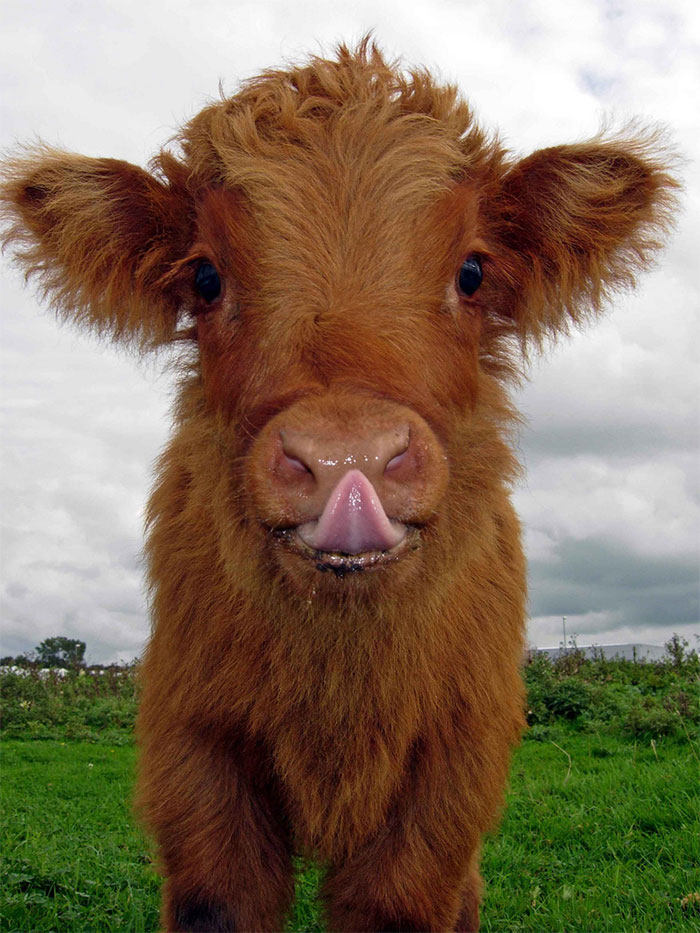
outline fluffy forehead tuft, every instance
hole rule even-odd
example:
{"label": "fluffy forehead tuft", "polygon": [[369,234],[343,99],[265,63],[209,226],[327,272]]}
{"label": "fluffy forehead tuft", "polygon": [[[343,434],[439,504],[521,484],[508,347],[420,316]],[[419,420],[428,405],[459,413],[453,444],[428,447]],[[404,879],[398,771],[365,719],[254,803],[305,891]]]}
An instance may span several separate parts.
{"label": "fluffy forehead tuft", "polygon": [[341,44],[334,60],[312,57],[307,63],[284,70],[269,70],[243,84],[238,94],[206,107],[185,126],[177,138],[193,186],[232,185],[255,189],[264,188],[271,165],[307,165],[321,179],[344,168],[356,176],[369,166],[393,168],[401,164],[404,181],[414,177],[418,200],[426,200],[448,181],[467,176],[483,182],[490,175],[503,171],[503,152],[495,139],[488,137],[475,122],[468,104],[460,97],[456,86],[439,84],[423,69],[406,70],[386,61],[374,44],[365,39],[354,51]]}

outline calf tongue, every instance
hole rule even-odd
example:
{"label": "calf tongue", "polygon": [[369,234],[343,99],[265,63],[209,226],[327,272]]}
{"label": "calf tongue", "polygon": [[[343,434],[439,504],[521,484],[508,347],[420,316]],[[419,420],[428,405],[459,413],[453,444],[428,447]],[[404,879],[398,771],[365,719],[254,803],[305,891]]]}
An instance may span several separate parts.
{"label": "calf tongue", "polygon": [[319,519],[299,526],[298,533],[303,541],[317,550],[340,552],[353,555],[376,550],[386,550],[397,544],[405,536],[406,530],[404,524],[389,520],[374,487],[367,477],[356,468],[347,472],[339,481],[331,494]]}

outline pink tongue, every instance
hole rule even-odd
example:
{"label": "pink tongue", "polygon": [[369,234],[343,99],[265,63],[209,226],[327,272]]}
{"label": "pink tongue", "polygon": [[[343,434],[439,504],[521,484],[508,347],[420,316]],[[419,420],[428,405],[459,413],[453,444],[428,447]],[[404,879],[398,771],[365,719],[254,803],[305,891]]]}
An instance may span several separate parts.
{"label": "pink tongue", "polygon": [[397,544],[405,536],[406,528],[402,524],[388,519],[376,491],[367,477],[357,469],[352,469],[342,477],[331,494],[319,519],[299,526],[298,532],[303,541],[318,550],[342,552],[348,554],[356,554],[376,550],[386,550]]}

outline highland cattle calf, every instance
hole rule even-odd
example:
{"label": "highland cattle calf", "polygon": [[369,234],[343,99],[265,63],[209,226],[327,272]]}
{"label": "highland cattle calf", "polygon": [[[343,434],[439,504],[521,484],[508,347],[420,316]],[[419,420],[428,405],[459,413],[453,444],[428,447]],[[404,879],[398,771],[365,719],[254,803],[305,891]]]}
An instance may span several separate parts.
{"label": "highland cattle calf", "polygon": [[128,163],[35,147],[7,163],[3,196],[11,221],[8,237],[26,271],[34,273],[62,316],[142,349],[176,343],[182,374],[174,437],[162,456],[147,521],[153,633],[142,668],[140,807],[159,844],[165,876],[163,927],[181,931],[281,930],[293,897],[293,854],[308,853],[328,867],[323,892],[330,930],[475,930],[478,926],[480,841],[501,807],[511,750],[523,727],[522,656],[526,587],[519,529],[508,495],[517,467],[508,438],[515,418],[507,395],[526,349],[596,312],[612,289],[631,284],[661,240],[673,207],[674,183],[652,135],[604,138],[542,150],[518,161],[481,129],[453,87],[440,86],[423,70],[401,71],[367,43],[248,81],[235,96],[205,107],[146,171]]}

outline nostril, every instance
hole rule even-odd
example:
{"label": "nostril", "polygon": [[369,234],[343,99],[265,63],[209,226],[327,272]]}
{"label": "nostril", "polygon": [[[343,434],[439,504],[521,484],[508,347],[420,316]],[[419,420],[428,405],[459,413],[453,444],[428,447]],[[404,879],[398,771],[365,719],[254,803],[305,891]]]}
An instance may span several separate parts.
{"label": "nostril", "polygon": [[384,474],[391,474],[399,470],[408,458],[409,450],[411,443],[410,427],[407,425],[403,428],[398,430],[394,436],[390,438],[385,438],[383,442],[384,448]]}
{"label": "nostril", "polygon": [[309,464],[311,460],[308,452],[298,436],[294,433],[282,430],[279,435],[281,443],[281,463],[284,469],[290,472],[300,475],[313,475],[313,470]]}
{"label": "nostril", "polygon": [[407,459],[408,449],[406,449],[394,456],[388,461],[383,471],[390,474],[397,471],[405,461]]}
{"label": "nostril", "polygon": [[296,457],[290,455],[283,451],[283,455],[285,463],[290,469],[301,474],[311,474],[312,472],[303,461]]}

